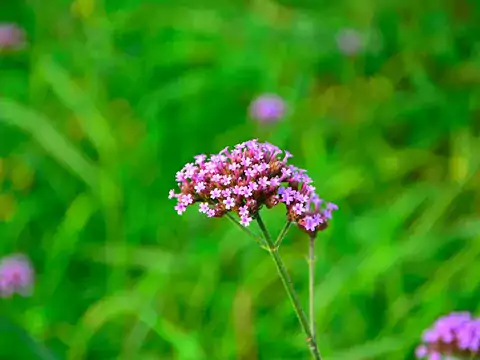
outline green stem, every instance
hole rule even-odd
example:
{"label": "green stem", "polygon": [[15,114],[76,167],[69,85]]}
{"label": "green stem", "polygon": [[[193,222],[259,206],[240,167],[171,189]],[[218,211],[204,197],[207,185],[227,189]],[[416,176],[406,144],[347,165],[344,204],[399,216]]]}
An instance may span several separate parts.
{"label": "green stem", "polygon": [[263,242],[262,238],[255,234],[251,231],[238,222],[231,214],[227,213],[226,216],[229,220],[239,227],[239,228],[250,236],[256,241],[259,246],[266,250],[270,250],[265,246],[264,240]]}
{"label": "green stem", "polygon": [[315,237],[311,235],[309,245],[309,304],[310,328],[313,338],[316,342],[315,310],[314,292],[315,286]]}
{"label": "green stem", "polygon": [[258,224],[264,235],[270,253],[275,263],[277,270],[293,306],[300,323],[302,329],[307,339],[308,346],[314,360],[321,360],[321,358],[316,342],[311,333],[308,320],[302,308],[301,304],[293,286],[293,282],[292,281],[273,241],[272,240],[268,231],[259,214],[257,220]]}
{"label": "green stem", "polygon": [[290,222],[292,221],[287,221],[284,226],[277,239],[276,240],[274,245],[275,249],[278,249],[281,244],[282,241],[289,229],[292,223]]}

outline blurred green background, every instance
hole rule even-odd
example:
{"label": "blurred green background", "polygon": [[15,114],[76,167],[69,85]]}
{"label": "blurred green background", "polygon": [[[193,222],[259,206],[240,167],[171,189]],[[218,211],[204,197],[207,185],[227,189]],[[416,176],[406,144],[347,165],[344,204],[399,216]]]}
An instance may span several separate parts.
{"label": "blurred green background", "polygon": [[[422,332],[436,317],[454,310],[480,311],[478,302],[480,266],[480,137],[480,3],[474,0],[388,1],[253,0],[247,1],[33,0],[25,2],[1,2],[0,22],[17,22],[27,33],[28,45],[25,50],[0,56],[0,256],[22,251],[32,259],[38,274],[34,296],[0,301],[0,359],[200,360],[205,359],[309,359],[305,341],[270,257],[225,219],[207,219],[192,209],[179,218],[166,194],[175,186],[174,174],[197,153],[215,153],[226,146],[257,137],[293,152],[293,164],[307,168],[321,196],[340,205],[331,226],[318,237],[317,326],[321,351],[327,360],[410,359]],[[307,296],[307,236],[293,228],[280,249],[306,306]],[[247,117],[249,101],[264,92],[279,93],[288,103],[289,113],[279,124],[263,128]],[[354,28],[367,40],[357,56],[341,55],[335,37],[344,28]],[[282,210],[266,213],[269,228],[276,233],[285,221]]]}

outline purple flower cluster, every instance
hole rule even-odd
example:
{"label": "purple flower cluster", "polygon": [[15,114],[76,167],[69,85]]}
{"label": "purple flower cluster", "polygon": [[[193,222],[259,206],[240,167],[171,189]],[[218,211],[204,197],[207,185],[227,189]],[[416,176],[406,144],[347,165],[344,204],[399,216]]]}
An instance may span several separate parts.
{"label": "purple flower cluster", "polygon": [[24,46],[26,41],[25,36],[25,32],[19,27],[15,24],[5,23],[7,24],[0,24],[0,51],[5,50],[19,50]]}
{"label": "purple flower cluster", "polygon": [[331,203],[326,203],[321,199],[319,198],[317,194],[312,194],[306,206],[305,216],[298,221],[298,227],[306,232],[314,235],[318,230],[322,230],[326,228],[328,222],[332,217],[332,212],[338,210],[338,205]]}
{"label": "purple flower cluster", "polygon": [[[261,143],[256,140],[252,140],[236,145],[231,151],[228,146],[218,154],[209,156],[203,155],[195,156],[195,162],[186,164],[175,176],[180,189],[180,193],[170,190],[169,199],[176,198],[177,202],[175,209],[180,216],[189,206],[199,202],[199,211],[210,217],[221,217],[230,212],[238,213],[241,225],[248,226],[255,219],[260,209],[264,206],[271,208],[281,203],[286,204],[288,220],[298,224],[301,229],[313,234],[325,228],[333,210],[337,209],[336,205],[328,204],[324,210],[319,209],[320,201],[315,193],[315,188],[311,185],[312,181],[305,171],[287,163],[288,159],[292,157],[290,153],[268,143]],[[318,205],[311,210],[311,203]]]}
{"label": "purple flower cluster", "polygon": [[337,46],[341,53],[347,56],[353,56],[359,54],[365,47],[365,41],[361,33],[354,29],[346,28],[339,31],[336,36],[336,40]]}
{"label": "purple flower cluster", "polygon": [[24,255],[12,255],[2,259],[0,263],[0,297],[6,298],[10,297],[15,293],[25,296],[29,295],[32,289],[34,276],[33,270],[30,262]]}
{"label": "purple flower cluster", "polygon": [[423,342],[416,350],[416,358],[421,359],[435,360],[465,358],[468,359],[476,359],[480,358],[480,318],[473,318],[469,312],[454,312],[437,320],[432,327],[424,331],[422,338]]}
{"label": "purple flower cluster", "polygon": [[261,123],[274,123],[280,120],[284,116],[286,108],[285,103],[283,99],[277,95],[273,94],[264,94],[257,97],[251,104],[249,110],[250,116],[254,119]]}

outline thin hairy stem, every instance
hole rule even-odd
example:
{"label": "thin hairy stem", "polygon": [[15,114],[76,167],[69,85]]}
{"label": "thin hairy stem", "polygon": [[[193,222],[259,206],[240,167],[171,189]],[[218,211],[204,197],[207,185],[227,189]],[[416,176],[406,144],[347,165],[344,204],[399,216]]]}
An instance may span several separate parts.
{"label": "thin hairy stem", "polygon": [[263,234],[270,253],[274,262],[285,289],[290,299],[300,323],[302,329],[307,339],[307,344],[314,360],[321,360],[321,358],[316,342],[311,333],[308,320],[302,308],[301,304],[293,286],[293,283],[273,241],[259,214],[257,220],[259,226]]}
{"label": "thin hairy stem", "polygon": [[316,342],[316,335],[315,312],[315,293],[314,295],[315,287],[315,236],[310,236],[309,247],[309,261],[308,259],[309,267],[309,308],[310,324],[310,328],[313,338]]}
{"label": "thin hairy stem", "polygon": [[287,221],[279,235],[276,240],[274,246],[277,250],[279,248],[282,242],[290,227],[292,223],[290,222],[292,221]]}
{"label": "thin hairy stem", "polygon": [[255,234],[251,231],[238,222],[231,214],[227,213],[226,216],[227,218],[255,240],[260,247],[266,250],[269,250],[267,246],[266,247],[264,241],[262,238]]}

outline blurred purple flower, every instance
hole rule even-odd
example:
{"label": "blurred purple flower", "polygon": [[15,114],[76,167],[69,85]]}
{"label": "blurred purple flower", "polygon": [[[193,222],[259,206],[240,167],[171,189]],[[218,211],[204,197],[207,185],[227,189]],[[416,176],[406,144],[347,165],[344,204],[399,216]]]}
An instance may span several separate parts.
{"label": "blurred purple flower", "polygon": [[285,115],[286,107],[285,103],[283,99],[277,95],[273,94],[263,94],[254,99],[251,104],[249,110],[250,116],[254,119],[261,123],[274,123],[278,121]]}
{"label": "blurred purple flower", "polygon": [[33,269],[29,260],[23,255],[15,254],[3,258],[0,262],[0,297],[7,298],[11,297],[15,292],[23,296],[27,296],[31,294],[33,285],[34,276]]}
{"label": "blurred purple flower", "polygon": [[415,354],[418,359],[439,360],[443,358],[448,359],[460,358],[475,359],[480,358],[480,318],[473,318],[469,312],[454,312],[446,316],[441,317],[428,329],[424,331],[422,338],[423,344],[417,347]]}
{"label": "blurred purple flower", "polygon": [[356,55],[365,49],[365,40],[363,35],[359,31],[350,28],[346,28],[339,31],[336,36],[336,42],[338,48],[342,54],[348,56],[352,56]]}
{"label": "blurred purple flower", "polygon": [[0,23],[0,51],[5,50],[18,50],[24,47],[26,42],[26,38],[24,30],[17,25],[12,23]]}

